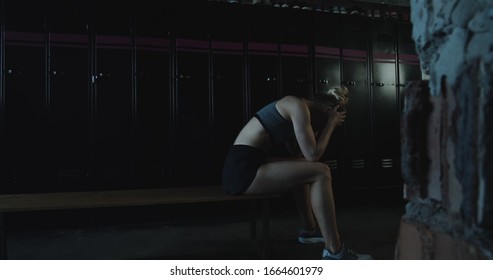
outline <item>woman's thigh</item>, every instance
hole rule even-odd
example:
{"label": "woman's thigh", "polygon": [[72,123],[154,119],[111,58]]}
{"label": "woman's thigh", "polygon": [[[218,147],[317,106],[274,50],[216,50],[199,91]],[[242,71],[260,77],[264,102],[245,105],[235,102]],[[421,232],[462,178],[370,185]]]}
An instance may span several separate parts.
{"label": "woman's thigh", "polygon": [[284,192],[298,186],[309,184],[322,179],[330,180],[330,172],[329,167],[325,164],[320,162],[298,161],[278,161],[274,162],[271,162],[261,165],[257,172],[256,177],[248,188],[245,193],[249,194],[260,193],[277,193]]}

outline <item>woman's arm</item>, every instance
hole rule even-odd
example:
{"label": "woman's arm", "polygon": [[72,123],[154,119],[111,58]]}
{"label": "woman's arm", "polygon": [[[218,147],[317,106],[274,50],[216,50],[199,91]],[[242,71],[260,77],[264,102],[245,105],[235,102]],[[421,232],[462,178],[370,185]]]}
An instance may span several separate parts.
{"label": "woman's arm", "polygon": [[[308,107],[303,101],[298,101],[288,106],[290,110],[290,114],[298,144],[305,159],[309,161],[318,161],[322,156],[327,146],[332,133],[335,127],[343,121],[346,112],[337,112],[337,106],[329,112],[328,117],[323,127],[316,137],[311,125],[311,121],[310,120],[312,116]],[[327,115],[323,116],[327,117]]]}

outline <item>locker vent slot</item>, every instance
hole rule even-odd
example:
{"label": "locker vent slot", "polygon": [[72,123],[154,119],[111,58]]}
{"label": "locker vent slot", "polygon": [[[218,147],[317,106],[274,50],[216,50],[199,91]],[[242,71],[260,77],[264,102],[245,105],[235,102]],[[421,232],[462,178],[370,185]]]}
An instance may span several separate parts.
{"label": "locker vent slot", "polygon": [[363,159],[354,159],[352,160],[351,161],[351,167],[356,169],[365,168],[365,160]]}
{"label": "locker vent slot", "polygon": [[392,168],[393,166],[393,159],[381,159],[381,167],[384,168]]}

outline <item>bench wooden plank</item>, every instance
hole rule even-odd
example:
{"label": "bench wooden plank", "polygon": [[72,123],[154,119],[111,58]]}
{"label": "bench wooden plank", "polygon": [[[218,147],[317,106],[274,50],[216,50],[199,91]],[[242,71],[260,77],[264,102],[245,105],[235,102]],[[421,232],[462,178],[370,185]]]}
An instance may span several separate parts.
{"label": "bench wooden plank", "polygon": [[221,186],[208,186],[206,187],[155,188],[139,189],[96,191],[72,192],[44,193],[26,194],[16,194],[0,195],[0,212],[10,212],[52,210],[106,207],[131,206],[174,204],[229,201],[274,198],[279,197],[279,195],[246,195],[232,196],[225,193]]}
{"label": "bench wooden plank", "polygon": [[[254,195],[243,195],[233,196],[226,194],[223,190],[222,186],[205,186],[201,187],[145,188],[136,189],[96,191],[70,192],[46,193],[12,194],[0,195],[0,259],[7,259],[7,246],[4,219],[4,214],[11,212],[54,210],[90,208],[159,205],[214,202],[233,201],[250,201],[252,204],[258,201],[262,201],[262,250],[261,254],[264,259],[268,256],[269,240],[269,209],[268,200],[272,198],[278,198],[282,196],[278,194]],[[256,240],[256,222],[255,207],[251,207],[252,218],[251,225],[252,239]]]}

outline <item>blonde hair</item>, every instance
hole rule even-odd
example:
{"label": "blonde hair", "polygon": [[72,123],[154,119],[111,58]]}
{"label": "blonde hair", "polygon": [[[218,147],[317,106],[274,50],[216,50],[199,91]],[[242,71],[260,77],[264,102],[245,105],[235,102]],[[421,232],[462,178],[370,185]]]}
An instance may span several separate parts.
{"label": "blonde hair", "polygon": [[342,105],[346,103],[350,96],[350,92],[349,91],[346,87],[341,85],[342,86],[334,86],[329,89],[325,92],[317,93],[314,97],[314,101],[329,105],[332,109],[338,105]]}

